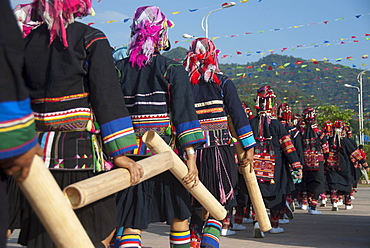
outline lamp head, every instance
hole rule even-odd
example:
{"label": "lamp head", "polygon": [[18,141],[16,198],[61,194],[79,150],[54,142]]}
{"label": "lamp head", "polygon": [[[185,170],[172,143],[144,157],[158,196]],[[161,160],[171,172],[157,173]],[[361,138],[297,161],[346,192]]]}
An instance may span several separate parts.
{"label": "lamp head", "polygon": [[221,5],[223,9],[224,8],[228,8],[233,6],[237,4],[234,2],[227,2]]}
{"label": "lamp head", "polygon": [[183,34],[182,36],[183,38],[190,39],[195,38],[195,36],[188,34]]}

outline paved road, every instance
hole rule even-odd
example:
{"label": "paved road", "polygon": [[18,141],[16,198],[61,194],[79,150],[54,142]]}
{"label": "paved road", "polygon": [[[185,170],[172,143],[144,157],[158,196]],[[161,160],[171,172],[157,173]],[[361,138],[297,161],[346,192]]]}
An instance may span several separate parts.
{"label": "paved road", "polygon": [[[353,201],[354,207],[352,210],[344,210],[344,206],[340,206],[339,212],[332,212],[330,206],[318,209],[324,214],[320,215],[308,215],[306,211],[300,210],[296,210],[294,219],[289,224],[281,225],[286,231],[280,234],[272,234],[266,233],[266,237],[262,239],[256,239],[252,237],[252,224],[244,224],[248,228],[243,231],[238,231],[236,235],[225,237],[221,237],[221,248],[228,248],[275,247],[312,247],[339,248],[343,247],[350,248],[370,248],[370,186],[360,186]],[[143,233],[143,248],[164,248],[169,247],[168,242],[168,235],[169,227],[162,223],[154,223]],[[17,231],[10,238],[7,247],[22,247],[16,244]]]}

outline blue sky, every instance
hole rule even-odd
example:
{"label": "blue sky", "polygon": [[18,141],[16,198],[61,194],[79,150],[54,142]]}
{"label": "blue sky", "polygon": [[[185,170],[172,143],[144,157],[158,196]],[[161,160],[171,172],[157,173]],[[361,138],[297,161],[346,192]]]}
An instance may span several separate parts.
{"label": "blue sky", "polygon": [[[370,33],[370,0],[250,0],[244,3],[237,1],[235,6],[211,14],[209,18],[209,38],[220,37],[213,41],[221,52],[220,57],[227,55],[226,58],[220,58],[220,63],[244,63],[257,61],[261,56],[267,55],[271,52],[303,58],[305,60],[315,59],[319,61],[325,58],[331,62],[361,69],[370,69],[370,58],[363,59],[363,55],[370,55],[370,36],[364,36]],[[181,46],[187,48],[190,42],[181,36],[186,33],[202,38],[205,34],[200,25],[202,17],[209,12],[221,7],[224,1],[212,0],[105,0],[100,1],[94,0],[93,6],[97,14],[93,17],[85,17],[81,21],[85,23],[93,22],[92,27],[100,29],[106,34],[112,46],[118,47],[127,44],[130,32],[131,19],[126,22],[124,20],[132,17],[137,7],[148,5],[157,5],[167,17],[175,23],[175,27],[168,32],[173,47]],[[12,0],[12,6],[30,1]],[[237,55],[236,50],[243,54]],[[338,57],[343,59],[337,62]],[[107,23],[112,20],[116,22]],[[178,14],[171,14],[178,11]],[[188,10],[196,10],[192,12]]]}

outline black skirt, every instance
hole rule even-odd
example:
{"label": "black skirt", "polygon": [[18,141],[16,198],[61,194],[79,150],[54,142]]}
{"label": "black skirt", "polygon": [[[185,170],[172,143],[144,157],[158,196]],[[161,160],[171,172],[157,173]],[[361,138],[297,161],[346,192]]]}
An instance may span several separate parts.
{"label": "black skirt", "polygon": [[8,214],[9,212],[9,222],[8,229],[12,230],[16,229],[20,229],[21,223],[21,215],[24,208],[23,204],[21,204],[21,200],[23,196],[21,191],[17,184],[16,183],[13,177],[9,176],[8,175],[7,185],[8,203],[9,209]]}
{"label": "black skirt", "polygon": [[[235,196],[238,179],[238,171],[235,157],[236,153],[234,147],[227,145],[222,145],[216,146],[198,149],[196,152],[196,157],[199,176],[200,180],[204,185],[217,200],[229,210],[237,204]],[[197,207],[201,205],[196,201],[195,200],[193,206]]]}
{"label": "black skirt", "polygon": [[[140,229],[147,229],[150,223],[159,222],[165,222],[170,225],[173,223],[172,219],[186,220],[191,216],[190,194],[169,170],[136,185],[117,193],[117,219],[119,226],[123,226],[127,228]],[[136,161],[145,158],[145,156],[132,156],[130,157]]]}
{"label": "black skirt", "polygon": [[[95,247],[102,247],[101,241],[107,238],[110,233],[116,228],[116,212],[114,196],[112,195],[79,209],[75,210],[76,214],[93,243]],[[32,209],[27,203],[28,206],[25,210],[22,217],[21,230],[18,242],[22,245],[26,246],[29,248],[53,248],[53,242],[36,215]],[[71,184],[94,176],[96,174],[91,170],[68,171],[56,170],[51,170],[51,172],[58,184],[62,189]],[[67,239],[71,237],[64,237]]]}
{"label": "black skirt", "polygon": [[5,247],[7,240],[6,234],[8,227],[8,201],[6,189],[7,184],[7,180],[6,176],[3,172],[1,168],[0,171],[0,247]]}
{"label": "black skirt", "polygon": [[324,167],[322,162],[319,162],[319,170],[313,171],[309,171],[305,170],[303,173],[303,181],[305,185],[308,192],[312,193],[316,196],[317,196],[322,193],[326,193],[325,184],[326,186],[326,181],[324,171]]}

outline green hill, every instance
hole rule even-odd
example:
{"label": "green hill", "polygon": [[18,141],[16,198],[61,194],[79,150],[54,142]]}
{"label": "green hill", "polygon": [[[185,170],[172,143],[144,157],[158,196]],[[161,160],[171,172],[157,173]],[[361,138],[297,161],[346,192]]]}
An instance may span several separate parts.
{"label": "green hill", "polygon": [[163,52],[163,55],[167,57],[175,60],[179,60],[182,61],[185,57],[188,50],[182,47],[176,47],[178,48],[171,49],[171,50],[167,52]]}
{"label": "green hill", "polygon": [[[356,89],[345,87],[344,84],[349,84],[355,86],[359,86],[356,77],[361,70],[354,68],[350,68],[339,64],[335,64],[324,61],[309,61],[291,56],[280,55],[276,54],[270,54],[255,62],[242,65],[233,63],[231,64],[223,64],[221,59],[219,65],[221,72],[231,78],[239,91],[239,95],[242,100],[247,102],[249,106],[254,106],[254,100],[257,89],[264,85],[269,85],[273,88],[277,98],[277,103],[287,102],[293,109],[294,113],[301,113],[308,105],[315,107],[322,105],[336,105],[343,109],[352,109],[358,114],[358,93]],[[369,119],[370,102],[369,104],[370,95],[368,90],[370,83],[370,73],[363,75],[363,95],[364,113],[365,119]],[[181,47],[178,47],[168,52],[164,53],[165,56],[181,61],[185,57],[187,50]]]}

